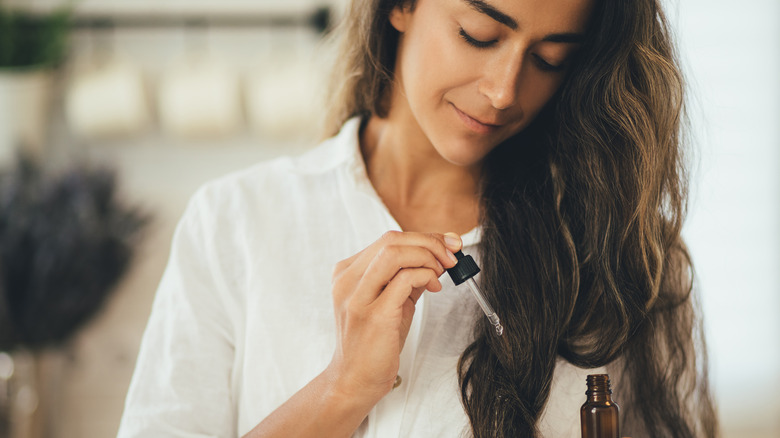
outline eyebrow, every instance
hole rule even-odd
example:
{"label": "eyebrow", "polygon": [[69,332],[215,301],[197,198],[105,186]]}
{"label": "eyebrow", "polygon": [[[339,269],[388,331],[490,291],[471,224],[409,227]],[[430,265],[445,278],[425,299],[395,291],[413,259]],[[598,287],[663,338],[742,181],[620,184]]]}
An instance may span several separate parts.
{"label": "eyebrow", "polygon": [[[508,27],[513,30],[517,30],[519,26],[516,20],[482,0],[464,0],[465,3],[473,9],[490,17],[496,21]],[[563,43],[582,43],[585,39],[584,35],[577,33],[559,33],[545,36],[542,40],[546,42]]]}
{"label": "eyebrow", "polygon": [[582,34],[576,33],[559,33],[557,34],[551,34],[546,36],[542,40],[547,42],[562,43],[583,43],[586,37]]}
{"label": "eyebrow", "polygon": [[481,0],[464,0],[471,8],[492,18],[496,21],[507,26],[513,30],[517,30],[519,26],[515,20],[506,14],[500,11],[493,6]]}

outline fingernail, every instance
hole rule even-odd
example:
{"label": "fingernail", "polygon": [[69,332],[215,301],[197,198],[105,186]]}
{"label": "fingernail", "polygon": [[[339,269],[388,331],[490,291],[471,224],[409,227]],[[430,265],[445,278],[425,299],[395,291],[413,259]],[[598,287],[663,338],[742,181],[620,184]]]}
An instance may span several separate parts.
{"label": "fingernail", "polygon": [[446,246],[454,250],[458,250],[461,249],[461,239],[457,234],[449,232],[444,234],[444,239]]}
{"label": "fingernail", "polygon": [[447,252],[448,256],[451,261],[456,264],[458,263],[458,259],[457,258],[452,252],[448,251]]}

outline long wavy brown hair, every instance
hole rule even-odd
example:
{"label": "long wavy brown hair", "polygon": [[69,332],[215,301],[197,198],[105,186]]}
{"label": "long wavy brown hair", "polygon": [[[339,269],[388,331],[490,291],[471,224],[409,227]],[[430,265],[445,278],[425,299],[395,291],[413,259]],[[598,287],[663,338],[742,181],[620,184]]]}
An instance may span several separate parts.
{"label": "long wavy brown hair", "polygon": [[[597,0],[586,39],[559,91],[531,125],[487,155],[480,189],[482,238],[480,244],[483,289],[508,328],[500,338],[483,317],[475,328],[475,341],[463,352],[458,366],[462,398],[475,437],[537,437],[537,423],[549,396],[556,359],[560,357],[581,368],[609,367],[622,408],[622,433],[636,437],[717,437],[717,419],[708,384],[706,352],[698,303],[693,292],[693,266],[680,234],[686,209],[687,177],[684,166],[684,86],[667,23],[657,0]],[[332,135],[349,116],[387,115],[385,96],[392,84],[398,35],[387,19],[392,8],[415,0],[355,0],[336,34],[340,42],[334,71],[326,129]]]}

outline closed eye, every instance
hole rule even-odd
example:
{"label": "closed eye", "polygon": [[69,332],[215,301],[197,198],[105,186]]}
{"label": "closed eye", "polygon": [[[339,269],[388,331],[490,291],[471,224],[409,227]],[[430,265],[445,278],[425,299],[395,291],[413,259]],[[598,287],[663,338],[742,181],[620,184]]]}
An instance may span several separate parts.
{"label": "closed eye", "polygon": [[562,65],[557,65],[551,64],[545,60],[545,59],[538,55],[534,54],[533,56],[536,61],[538,67],[544,71],[557,72],[563,71],[565,69],[565,65],[561,64]]}
{"label": "closed eye", "polygon": [[471,36],[462,28],[460,28],[459,35],[469,44],[477,48],[487,48],[491,46],[497,42],[497,40],[484,41],[476,39]]}

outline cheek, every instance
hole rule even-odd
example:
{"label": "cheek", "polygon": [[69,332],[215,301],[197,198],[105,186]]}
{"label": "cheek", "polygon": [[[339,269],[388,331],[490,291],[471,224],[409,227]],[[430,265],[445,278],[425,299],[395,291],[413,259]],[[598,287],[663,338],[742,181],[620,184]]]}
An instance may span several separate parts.
{"label": "cheek", "polygon": [[415,29],[418,33],[407,35],[408,39],[401,59],[404,79],[407,96],[410,100],[419,99],[438,101],[443,93],[448,89],[461,82],[460,77],[464,75],[463,60],[458,58],[459,49],[448,36],[445,30],[436,27],[432,25]]}
{"label": "cheek", "polygon": [[520,104],[524,112],[524,117],[526,120],[525,126],[530,123],[555,94],[561,85],[563,80],[563,76],[551,75],[543,72],[539,72],[533,74],[526,78],[520,89]]}

